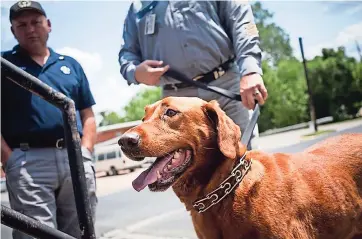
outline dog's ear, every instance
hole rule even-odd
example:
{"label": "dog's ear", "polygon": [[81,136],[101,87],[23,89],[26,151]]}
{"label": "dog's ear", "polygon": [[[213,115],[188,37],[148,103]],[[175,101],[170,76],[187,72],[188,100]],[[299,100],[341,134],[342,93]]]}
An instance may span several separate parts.
{"label": "dog's ear", "polygon": [[225,112],[221,109],[217,101],[213,100],[204,105],[204,110],[209,118],[213,123],[217,132],[217,139],[220,151],[228,158],[234,159],[239,155],[239,151],[241,136],[240,128],[234,123],[232,119],[227,116]]}

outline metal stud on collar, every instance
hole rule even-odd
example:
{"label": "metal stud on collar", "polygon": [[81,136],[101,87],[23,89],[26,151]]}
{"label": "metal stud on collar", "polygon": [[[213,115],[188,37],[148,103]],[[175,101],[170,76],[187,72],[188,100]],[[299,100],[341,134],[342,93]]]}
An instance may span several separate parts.
{"label": "metal stud on collar", "polygon": [[227,178],[220,184],[218,188],[206,195],[205,197],[194,202],[194,208],[200,213],[204,212],[221,201],[224,198],[233,191],[234,188],[240,183],[251,167],[252,159],[249,161],[245,160],[245,153],[240,159],[238,164],[234,168],[228,178]]}

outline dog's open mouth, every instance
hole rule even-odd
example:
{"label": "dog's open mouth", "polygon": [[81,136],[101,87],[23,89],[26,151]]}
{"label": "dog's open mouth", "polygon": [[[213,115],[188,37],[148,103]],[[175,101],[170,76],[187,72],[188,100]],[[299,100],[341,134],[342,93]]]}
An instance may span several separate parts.
{"label": "dog's open mouth", "polygon": [[163,191],[170,187],[175,181],[186,169],[191,161],[192,151],[183,149],[179,149],[169,153],[165,156],[157,158],[153,164],[146,170],[139,175],[132,183],[135,190],[139,191],[143,190],[148,185],[151,191]]}

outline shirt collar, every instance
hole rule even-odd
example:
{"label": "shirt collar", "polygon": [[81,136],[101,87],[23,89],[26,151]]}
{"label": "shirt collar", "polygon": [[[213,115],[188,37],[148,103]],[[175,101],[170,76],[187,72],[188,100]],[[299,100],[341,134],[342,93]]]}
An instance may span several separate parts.
{"label": "shirt collar", "polygon": [[[44,66],[51,64],[57,61],[58,60],[64,60],[64,56],[61,55],[55,52],[52,48],[48,47],[50,54],[50,55],[45,65]],[[18,54],[25,55],[29,57],[29,55],[25,49],[23,48],[18,44],[19,45],[14,46],[12,50],[12,54]]]}
{"label": "shirt collar", "polygon": [[[138,10],[136,14],[137,18],[141,19],[142,18],[149,12],[153,10],[156,6],[158,3],[158,1],[141,1],[141,4],[139,4],[143,6],[138,6]],[[140,7],[142,9],[139,9]]]}

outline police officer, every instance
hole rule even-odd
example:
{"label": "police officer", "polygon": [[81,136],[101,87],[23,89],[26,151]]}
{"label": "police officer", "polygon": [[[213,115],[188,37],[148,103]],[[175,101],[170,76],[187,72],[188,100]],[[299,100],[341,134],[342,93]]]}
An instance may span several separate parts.
{"label": "police officer", "polygon": [[[161,85],[163,89],[163,97],[170,96],[195,96],[208,101],[213,99],[217,100],[224,111],[244,131],[249,121],[252,110],[255,106],[255,98],[262,106],[267,98],[267,91],[262,79],[261,52],[258,31],[254,21],[251,6],[243,1],[134,1],[130,6],[124,25],[123,36],[124,42],[119,53],[120,72],[129,84]],[[242,98],[242,103],[227,98],[211,92],[196,88],[167,77],[163,75],[171,67],[177,71],[184,73],[188,78],[232,91],[240,91]],[[256,126],[253,137],[258,133]],[[247,148],[252,149],[251,144]]]}
{"label": "police officer", "polygon": [[[7,79],[2,74],[1,101],[1,160],[6,176],[11,208],[24,214],[32,217],[49,226],[54,227],[77,238],[81,237],[76,208],[66,146],[65,144],[62,113],[59,109],[37,96],[29,92]],[[95,176],[92,159],[92,153],[96,137],[96,125],[92,107],[95,103],[87,78],[80,64],[73,58],[54,52],[47,44],[48,37],[51,30],[51,22],[47,19],[45,11],[39,3],[34,1],[19,1],[10,8],[10,14],[11,30],[18,43],[12,50],[1,53],[2,57],[39,79],[54,89],[74,100],[77,111],[77,122],[80,135],[86,180],[93,216],[95,211],[97,201],[95,183]],[[14,229],[12,238],[21,239],[30,237]]]}

